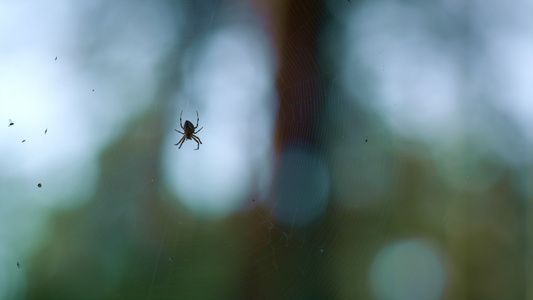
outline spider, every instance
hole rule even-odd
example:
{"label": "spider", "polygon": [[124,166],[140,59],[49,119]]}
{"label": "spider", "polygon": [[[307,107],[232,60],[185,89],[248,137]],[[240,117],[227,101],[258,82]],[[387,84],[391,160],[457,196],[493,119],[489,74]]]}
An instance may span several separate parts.
{"label": "spider", "polygon": [[196,110],[197,116],[197,124],[194,128],[193,123],[188,120],[186,120],[185,124],[185,128],[182,124],[182,115],[183,111],[181,111],[180,118],[180,125],[184,132],[178,131],[176,128],[175,131],[176,131],[182,134],[183,134],[183,136],[178,143],[174,144],[176,146],[180,145],[178,149],[182,148],[181,147],[185,141],[187,139],[191,140],[192,139],[197,142],[198,146],[195,150],[199,150],[199,145],[202,144],[202,143],[199,137],[194,134],[197,134],[203,127],[196,131],[198,127],[199,117],[198,113]]}

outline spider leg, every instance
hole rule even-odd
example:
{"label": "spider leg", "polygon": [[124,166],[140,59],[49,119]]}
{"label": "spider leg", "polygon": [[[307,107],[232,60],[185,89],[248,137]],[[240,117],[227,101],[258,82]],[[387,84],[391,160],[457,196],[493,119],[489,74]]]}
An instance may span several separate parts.
{"label": "spider leg", "polygon": [[196,111],[197,115],[197,124],[195,128],[197,128],[198,127],[199,119],[198,111]]}
{"label": "spider leg", "polygon": [[202,131],[203,127],[198,130],[198,131],[194,132],[195,134],[199,132],[201,129]]}
{"label": "spider leg", "polygon": [[182,139],[182,140],[178,148],[178,149],[182,149],[181,148],[184,143],[186,139],[184,138],[186,137],[185,135]]}
{"label": "spider leg", "polygon": [[182,129],[182,130],[186,131],[185,130],[182,124],[182,117],[183,109],[180,114],[180,126]]}
{"label": "spider leg", "polygon": [[202,144],[203,144],[199,137],[194,135],[192,137],[197,143]]}
{"label": "spider leg", "polygon": [[199,141],[200,144],[202,144],[202,142],[198,136],[194,135],[192,136],[196,139],[195,140]]}
{"label": "spider leg", "polygon": [[193,135],[192,138],[196,141],[198,145],[197,149],[194,150],[197,150],[199,149],[199,145],[202,144],[201,140],[196,136]]}
{"label": "spider leg", "polygon": [[180,145],[178,149],[180,149],[183,144],[185,140],[186,136],[184,135],[180,140],[178,143],[174,144],[176,146]]}
{"label": "spider leg", "polygon": [[186,134],[182,132],[181,132],[176,129],[174,130],[178,132],[181,134]]}

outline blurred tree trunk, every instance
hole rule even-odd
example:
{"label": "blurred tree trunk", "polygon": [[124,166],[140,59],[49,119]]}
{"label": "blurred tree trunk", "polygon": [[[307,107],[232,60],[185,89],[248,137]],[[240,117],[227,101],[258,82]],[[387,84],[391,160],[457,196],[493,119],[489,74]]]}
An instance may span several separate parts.
{"label": "blurred tree trunk", "polygon": [[280,104],[278,113],[275,140],[276,149],[279,153],[288,143],[299,141],[314,143],[314,122],[316,122],[316,102],[323,92],[315,85],[311,88],[306,88],[305,83],[321,74],[320,66],[318,62],[318,43],[320,31],[323,23],[323,13],[324,9],[322,1],[317,0],[309,1],[292,0],[294,1],[263,1],[271,4],[269,16],[275,18],[269,20],[274,27],[274,41],[279,59],[279,65],[276,83]]}

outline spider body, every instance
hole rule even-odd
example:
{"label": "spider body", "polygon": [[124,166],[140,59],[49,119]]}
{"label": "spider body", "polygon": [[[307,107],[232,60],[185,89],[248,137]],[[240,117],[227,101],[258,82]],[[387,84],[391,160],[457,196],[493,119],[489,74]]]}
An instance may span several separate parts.
{"label": "spider body", "polygon": [[188,120],[186,120],[184,127],[184,129],[183,127],[187,139],[192,139],[192,135],[194,134],[195,128],[193,124]]}
{"label": "spider body", "polygon": [[179,150],[181,147],[186,139],[191,140],[193,140],[197,142],[198,146],[195,150],[199,150],[199,145],[202,144],[200,138],[196,135],[203,127],[196,131],[197,127],[198,129],[199,118],[198,111],[197,114],[197,123],[196,128],[193,124],[193,123],[186,119],[185,126],[183,126],[182,121],[182,115],[183,111],[181,111],[180,118],[180,126],[184,132],[178,131],[176,128],[175,130],[183,135],[179,142],[173,145],[178,146],[179,144]]}

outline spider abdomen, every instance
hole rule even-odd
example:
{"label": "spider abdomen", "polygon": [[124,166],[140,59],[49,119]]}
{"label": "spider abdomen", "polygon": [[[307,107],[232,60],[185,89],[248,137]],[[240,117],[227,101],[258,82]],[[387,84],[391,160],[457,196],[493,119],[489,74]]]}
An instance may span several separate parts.
{"label": "spider abdomen", "polygon": [[192,139],[192,135],[194,134],[194,130],[195,128],[193,124],[188,120],[186,120],[184,127],[185,134],[187,138],[188,139]]}
{"label": "spider abdomen", "polygon": [[184,128],[186,129],[184,130],[193,130],[194,128],[193,124],[188,120],[186,120]]}

